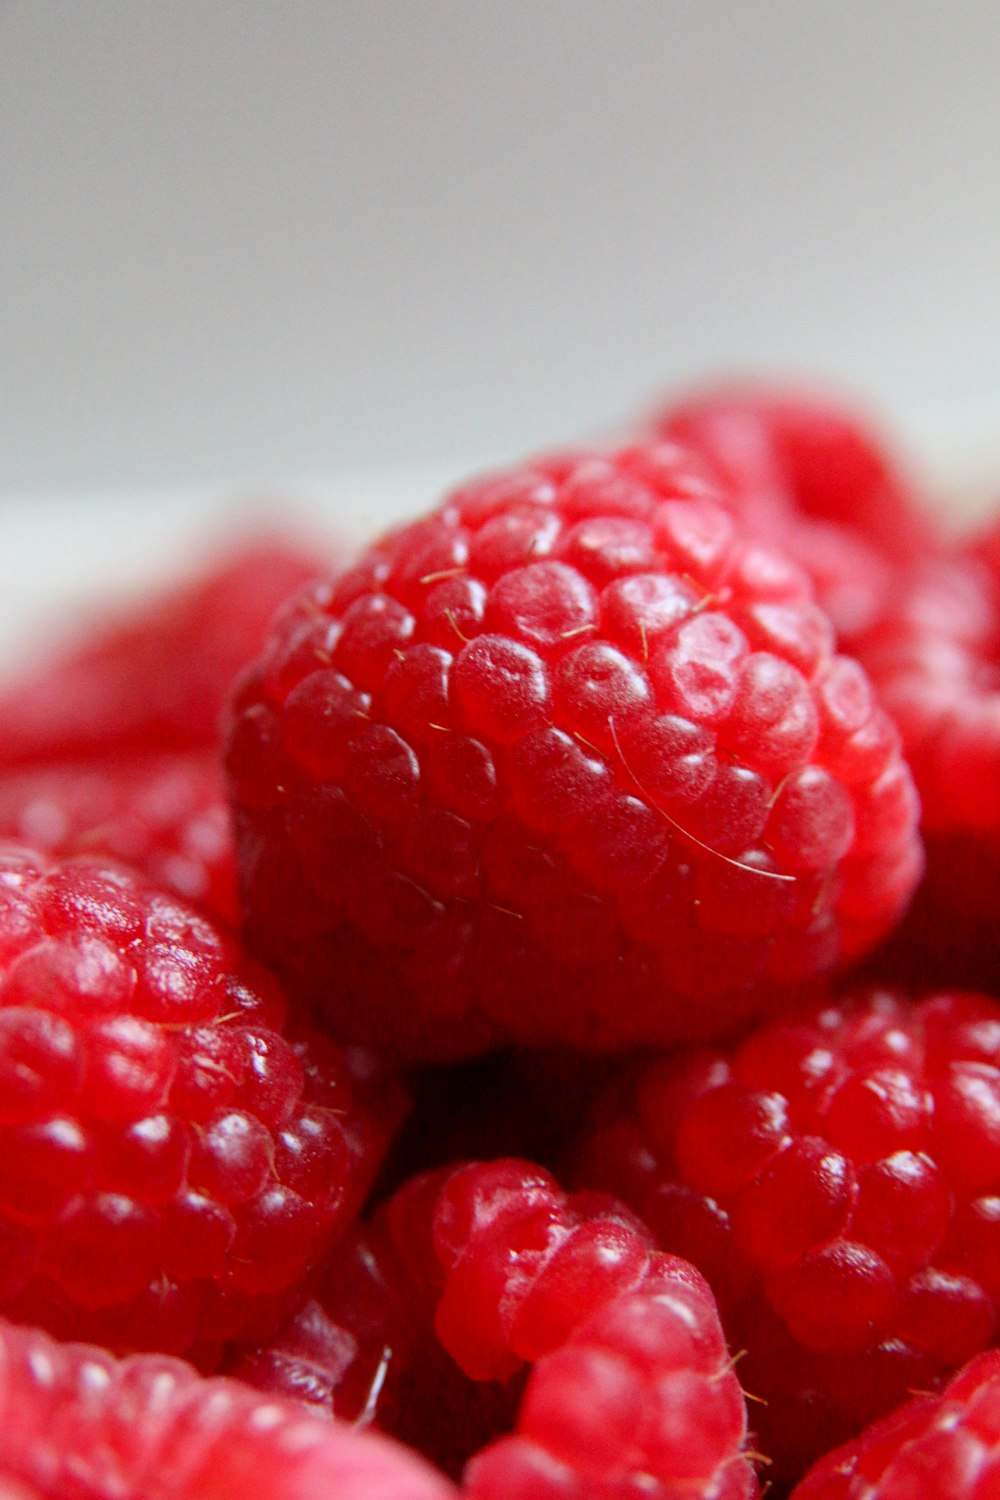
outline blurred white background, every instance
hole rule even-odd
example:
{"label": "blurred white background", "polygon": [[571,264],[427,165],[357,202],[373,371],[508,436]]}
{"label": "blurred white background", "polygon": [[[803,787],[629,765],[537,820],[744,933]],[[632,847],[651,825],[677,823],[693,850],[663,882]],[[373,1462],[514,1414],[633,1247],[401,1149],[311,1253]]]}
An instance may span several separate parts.
{"label": "blurred white background", "polygon": [[715,372],[744,369],[818,373],[871,400],[919,449],[960,455],[969,470],[1000,448],[1000,15],[992,0],[314,0],[0,0],[0,497],[219,493],[242,484],[309,484],[332,497],[329,509],[364,524],[449,476],[624,422],[656,394]]}
{"label": "blurred white background", "polygon": [[28,492],[280,477],[494,460],[621,420],[658,390],[723,367],[807,369],[859,387],[902,418],[1000,415],[1000,13],[992,0],[314,0],[9,0],[0,5],[2,490]]}

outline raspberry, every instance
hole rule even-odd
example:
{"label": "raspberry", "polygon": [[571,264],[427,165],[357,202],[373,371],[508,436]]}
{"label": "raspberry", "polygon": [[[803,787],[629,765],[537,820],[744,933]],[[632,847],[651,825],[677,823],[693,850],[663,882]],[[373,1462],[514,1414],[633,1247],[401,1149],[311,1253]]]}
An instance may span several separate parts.
{"label": "raspberry", "polygon": [[811,576],[820,599],[842,638],[852,641],[880,610],[896,570],[937,549],[938,540],[929,517],[914,498],[911,484],[858,416],[825,398],[791,390],[770,390],[749,384],[718,388],[686,398],[661,414],[654,427],[664,437],[690,443],[710,460],[734,495],[736,510],[756,535],[781,538],[786,548]]}
{"label": "raspberry", "polygon": [[472,1382],[438,1342],[425,1297],[401,1261],[381,1215],[373,1222],[353,1227],[335,1249],[313,1287],[311,1297],[268,1346],[237,1352],[229,1371],[257,1388],[303,1401],[331,1416],[363,1425],[373,1424],[414,1448],[445,1472],[459,1478],[468,1457],[514,1425],[524,1380]]}
{"label": "raspberry", "polygon": [[1000,980],[1000,780],[996,773],[1000,748],[1000,579],[972,552],[936,558],[899,575],[881,618],[857,644],[857,651],[900,730],[919,791],[928,853],[927,876],[911,917],[894,948],[907,973],[923,982],[970,983],[993,989]]}
{"label": "raspberry", "polygon": [[1000,829],[1000,787],[995,769],[1000,733],[1000,589],[984,567],[969,556],[955,555],[934,560],[900,575],[884,616],[859,644],[860,653],[902,733],[905,749],[921,794],[923,824],[930,833],[968,829],[996,834]]}
{"label": "raspberry", "polygon": [[356,1213],[396,1119],[393,1090],[376,1106],[377,1078],[366,1079],[367,1059],[347,1055],[324,1037],[283,1035],[284,999],[269,976],[247,965],[225,931],[123,867],[89,858],[55,862],[15,845],[0,846],[0,1307],[9,1316],[115,1349],[156,1348],[210,1362],[225,1341],[255,1336],[289,1315],[304,1276]]}
{"label": "raspberry", "polygon": [[118,1361],[103,1350],[78,1344],[61,1345],[39,1331],[0,1323],[0,1491],[6,1500],[138,1500],[241,1500],[248,1494],[268,1500],[458,1500],[452,1485],[388,1439],[317,1420],[296,1404],[265,1397],[234,1380],[202,1378],[182,1360],[146,1353]]}
{"label": "raspberry", "polygon": [[611,1090],[576,1162],[576,1180],[620,1194],[650,1226],[664,1247],[696,1263],[714,1288],[731,1342],[750,1351],[740,1373],[748,1389],[768,1402],[758,1418],[761,1440],[782,1478],[794,1478],[821,1453],[900,1402],[913,1389],[926,1389],[997,1336],[1000,1295],[1000,1005],[985,996],[950,993],[932,996],[911,1007],[900,997],[879,991],[819,1002],[790,1019],[761,1028],[727,1052],[706,1050],[648,1063]]}
{"label": "raspberry", "polygon": [[[478,1500],[518,1500],[553,1495],[565,1500],[609,1500],[628,1494],[750,1497],[758,1491],[745,1450],[746,1413],[707,1285],[691,1266],[653,1249],[646,1229],[612,1200],[593,1194],[565,1195],[547,1172],[524,1162],[508,1159],[453,1168],[412,1180],[385,1205],[362,1246],[342,1247],[326,1280],[324,1304],[301,1316],[255,1373],[277,1392],[324,1389],[315,1372],[325,1364],[328,1383],[322,1399],[337,1402],[338,1382],[374,1365],[373,1352],[385,1356],[380,1385],[379,1421],[397,1421],[436,1451],[455,1442],[456,1414],[472,1428],[503,1410],[504,1388],[523,1393],[515,1431],[481,1451],[468,1466],[466,1493]],[[427,1330],[420,1327],[432,1308],[437,1339],[466,1378],[464,1393],[453,1373],[447,1404],[441,1398],[447,1374],[439,1358],[428,1362]],[[477,1406],[468,1393],[469,1381],[495,1393]],[[358,1295],[358,1265],[366,1257],[365,1291]]]}
{"label": "raspberry", "polygon": [[[426,1368],[433,1341],[427,1337],[426,1314],[381,1222],[353,1224],[310,1284],[310,1296],[268,1343],[233,1349],[226,1371],[259,1389],[298,1400],[337,1418],[364,1426],[372,1423],[394,1435],[401,1431],[404,1416],[399,1393],[406,1370],[417,1365],[422,1388],[428,1388]],[[441,1462],[426,1431],[422,1451]],[[449,1409],[447,1421],[451,1423],[455,1414]]]}
{"label": "raspberry", "polygon": [[864,1432],[859,1439],[825,1456],[794,1491],[794,1500],[944,1500],[988,1500],[1000,1491],[1000,1351],[994,1350],[976,1356],[938,1396],[920,1396]]}
{"label": "raspberry", "polygon": [[113,857],[143,872],[157,885],[206,908],[216,917],[234,926],[239,918],[234,855],[222,776],[216,754],[203,750],[182,754],[168,753],[95,759],[27,767],[0,774],[0,838],[18,839],[46,852],[65,856],[95,852]]}
{"label": "raspberry", "polygon": [[278,605],[320,571],[314,559],[278,540],[252,543],[225,557],[198,578],[91,629],[47,666],[0,692],[0,766],[107,755],[116,750],[144,751],[202,746],[215,743],[224,700],[235,674],[260,650]]}
{"label": "raspberry", "polygon": [[227,755],[250,940],[296,992],[318,1006],[337,1034],[422,1057],[457,1057],[510,1041],[609,1050],[732,1029],[808,976],[854,960],[899,918],[921,869],[915,802],[893,729],[856,664],[833,653],[831,629],[797,568],[740,536],[696,461],[669,444],[562,460],[476,482],[452,495],[437,512],[378,542],[341,581],[318,587],[289,612],[237,695]]}

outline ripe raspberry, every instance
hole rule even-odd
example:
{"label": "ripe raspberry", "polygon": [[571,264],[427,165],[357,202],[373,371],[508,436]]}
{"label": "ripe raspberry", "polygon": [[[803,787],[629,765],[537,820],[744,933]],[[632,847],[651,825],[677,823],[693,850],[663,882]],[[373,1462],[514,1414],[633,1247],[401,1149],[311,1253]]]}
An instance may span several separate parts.
{"label": "ripe raspberry", "polygon": [[996,773],[1000,733],[1000,589],[985,567],[972,557],[958,554],[929,561],[900,575],[884,615],[859,644],[859,650],[903,736],[904,745],[921,794],[923,826],[931,833],[966,830],[997,834],[1000,829],[1000,780]]}
{"label": "ripe raspberry", "polygon": [[231,1379],[204,1379],[181,1360],[149,1354],[117,1360],[103,1350],[78,1344],[61,1345],[39,1331],[0,1323],[0,1495],[12,1500],[230,1500],[333,1500],[458,1500],[453,1487],[412,1454],[384,1438],[315,1419],[296,1404],[267,1398]]}
{"label": "ripe raspberry", "polygon": [[0,774],[0,837],[20,840],[46,852],[64,856],[97,852],[125,862],[149,877],[153,883],[209,910],[216,917],[234,926],[239,919],[234,850],[221,770],[216,752],[193,751],[186,754],[172,753],[132,755],[27,767]]}
{"label": "ripe raspberry", "polygon": [[1000,725],[1000,578],[972,553],[938,557],[899,575],[882,616],[857,645],[858,652],[900,730],[920,794],[928,854],[927,881],[894,950],[916,980],[973,983],[992,989],[1000,980]]}
{"label": "ripe raspberry", "polygon": [[[429,1313],[417,1297],[381,1221],[354,1223],[310,1282],[310,1296],[269,1342],[233,1348],[225,1368],[228,1373],[259,1389],[298,1400],[330,1415],[360,1425],[373,1424],[394,1435],[403,1421],[399,1392],[405,1371],[418,1364],[423,1384]],[[432,1439],[421,1446],[426,1456],[431,1452]],[[453,1414],[449,1411],[445,1419],[450,1425]]]}
{"label": "ripe raspberry", "polygon": [[740,1373],[748,1390],[768,1401],[758,1421],[762,1444],[786,1479],[917,1389],[927,1389],[997,1335],[1000,1275],[1000,1005],[984,996],[951,993],[933,996],[912,1007],[884,991],[821,1002],[792,1020],[761,1028],[728,1052],[703,1050],[647,1064],[606,1099],[601,1122],[586,1141],[574,1173],[578,1181],[618,1193],[642,1216],[665,1248],[693,1260],[714,1288],[731,1342],[750,1351]]}
{"label": "ripe raspberry", "polygon": [[54,862],[12,844],[0,847],[0,1308],[10,1317],[119,1350],[155,1348],[211,1361],[224,1341],[254,1336],[288,1316],[303,1277],[355,1214],[384,1148],[395,1100],[376,1106],[362,1069],[368,1066],[321,1037],[283,1036],[284,999],[268,975],[246,965],[226,932],[125,868],[91,858]]}
{"label": "ripe raspberry", "polygon": [[461,1056],[509,1040],[609,1049],[724,1031],[776,1001],[783,987],[857,957],[900,916],[921,868],[915,800],[894,730],[855,663],[833,655],[831,630],[798,569],[740,537],[694,461],[669,444],[553,461],[474,483],[452,495],[436,513],[383,539],[341,581],[315,588],[284,620],[238,694],[227,752],[250,937],[257,950],[345,1036],[424,1056]]}
{"label": "ripe raspberry", "polygon": [[50,664],[0,691],[0,766],[105,755],[117,750],[144,751],[202,746],[216,742],[223,703],[236,673],[261,649],[277,607],[321,570],[314,559],[278,540],[250,544],[224,558],[194,581],[165,591],[151,601],[91,629]]}
{"label": "ripe raspberry", "polygon": [[823,1458],[795,1490],[793,1500],[992,1500],[1000,1491],[1000,1351],[994,1350],[976,1356],[938,1396],[920,1396],[872,1427],[855,1440]]}
{"label": "ripe raspberry", "polygon": [[440,1344],[433,1329],[433,1305],[405,1268],[381,1215],[373,1222],[355,1226],[336,1247],[313,1286],[311,1298],[266,1347],[236,1352],[228,1371],[260,1389],[303,1401],[335,1417],[361,1425],[374,1425],[421,1452],[433,1465],[457,1478],[471,1455],[514,1425],[524,1381],[516,1377],[506,1383],[470,1380]]}
{"label": "ripe raspberry", "polygon": [[[492,1444],[468,1465],[466,1493],[477,1500],[611,1500],[631,1494],[748,1499],[758,1491],[745,1450],[746,1416],[742,1393],[729,1363],[711,1292],[692,1266],[652,1248],[648,1232],[621,1206],[599,1194],[564,1195],[547,1172],[515,1159],[453,1168],[412,1180],[385,1205],[365,1241],[367,1291],[357,1297],[357,1246],[352,1276],[326,1276],[324,1304],[299,1317],[279,1345],[284,1357],[258,1366],[270,1390],[320,1389],[314,1371],[326,1360],[335,1411],[337,1384],[382,1359],[377,1419],[400,1422],[436,1451],[455,1458],[455,1413],[470,1427],[504,1411],[504,1390],[520,1397],[526,1365],[530,1365],[515,1431]],[[440,1359],[429,1366],[420,1310],[465,1378],[494,1393],[478,1407],[452,1374],[447,1405],[441,1395],[447,1373]],[[371,1288],[379,1282],[374,1318]]]}
{"label": "ripe raspberry", "polygon": [[655,427],[661,436],[689,443],[710,460],[735,498],[736,511],[756,535],[778,538],[812,578],[820,601],[832,619],[842,640],[853,640],[880,609],[897,568],[934,551],[940,545],[928,513],[922,508],[911,483],[858,416],[821,396],[748,384],[721,387],[688,397],[660,414]]}

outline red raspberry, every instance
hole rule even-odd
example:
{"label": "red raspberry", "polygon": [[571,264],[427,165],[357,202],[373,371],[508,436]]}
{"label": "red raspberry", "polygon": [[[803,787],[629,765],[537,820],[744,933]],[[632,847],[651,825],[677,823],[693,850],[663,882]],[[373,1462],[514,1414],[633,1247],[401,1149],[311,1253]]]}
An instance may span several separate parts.
{"label": "red raspberry", "polygon": [[339,582],[315,588],[285,619],[239,694],[227,751],[251,941],[297,991],[319,1005],[338,1034],[425,1056],[465,1055],[508,1040],[613,1049],[695,1034],[719,1034],[776,1001],[783,987],[857,957],[900,916],[921,869],[914,797],[893,729],[856,664],[833,654],[831,629],[794,566],[740,538],[695,461],[670,445],[544,463],[468,485],[429,517],[388,536]]}
{"label": "red raspberry", "polygon": [[[691,1266],[652,1248],[648,1233],[625,1209],[599,1194],[564,1195],[547,1172],[515,1159],[453,1168],[411,1181],[384,1207],[363,1248],[370,1268],[358,1297],[358,1246],[353,1247],[354,1274],[326,1276],[324,1304],[298,1320],[255,1374],[278,1392],[308,1389],[325,1362],[335,1411],[339,1383],[373,1367],[376,1352],[384,1358],[377,1395],[379,1420],[399,1420],[425,1442],[455,1458],[455,1421],[472,1425],[502,1411],[505,1388],[520,1396],[526,1364],[530,1366],[515,1430],[475,1457],[466,1471],[466,1494],[482,1500],[613,1500],[630,1494],[747,1499],[758,1492],[746,1450],[746,1412],[708,1287]],[[447,1405],[441,1398],[446,1372],[439,1361],[428,1368],[420,1308],[433,1315],[437,1338],[467,1379],[494,1393],[479,1409],[452,1379]]]}
{"label": "red raspberry", "polygon": [[939,543],[929,515],[916,500],[911,483],[858,416],[825,397],[795,390],[769,389],[749,384],[719,387],[687,398],[663,411],[655,425],[661,436],[690,443],[712,462],[734,496],[737,512],[757,535],[781,538],[783,544],[812,577],[820,601],[832,618],[842,639],[853,639],[879,610],[897,568],[935,550]]}
{"label": "red raspberry", "polygon": [[644,1218],[665,1248],[693,1260],[714,1287],[731,1342],[750,1351],[740,1373],[748,1389],[768,1402],[759,1419],[762,1442],[782,1477],[793,1478],[821,1453],[906,1398],[911,1389],[930,1389],[949,1371],[997,1337],[1000,1283],[1000,1004],[977,994],[939,994],[911,1008],[885,991],[845,1001],[823,1001],[789,1021],[763,1027],[728,1052],[708,1050],[656,1061],[621,1081],[573,1174],[582,1182],[618,1193]]}
{"label": "red raspberry", "polygon": [[972,983],[992,989],[1000,980],[1000,745],[1000,578],[972,553],[938,557],[898,576],[884,613],[856,647],[901,732],[904,748],[920,793],[928,856],[927,879],[894,951],[918,982]]}
{"label": "red raspberry", "polygon": [[372,1424],[414,1448],[445,1472],[459,1478],[468,1457],[514,1425],[524,1382],[518,1376],[506,1382],[471,1381],[439,1343],[433,1329],[433,1306],[402,1263],[382,1215],[374,1222],[354,1227],[336,1248],[313,1287],[312,1296],[271,1343],[259,1349],[237,1352],[229,1371],[261,1389],[304,1401],[334,1417],[364,1425]]}
{"label": "red raspberry", "polygon": [[[352,1225],[310,1284],[310,1297],[268,1343],[234,1348],[225,1370],[259,1389],[302,1401],[334,1417],[361,1425],[372,1424],[395,1436],[404,1419],[399,1393],[408,1368],[418,1364],[422,1385],[427,1386],[424,1372],[430,1340],[426,1337],[428,1310],[421,1304],[380,1220]],[[420,1449],[429,1456],[434,1449],[434,1434],[425,1433]],[[450,1408],[443,1420],[451,1425],[454,1415]]]}
{"label": "red raspberry", "polygon": [[315,1419],[296,1404],[265,1397],[234,1380],[203,1378],[181,1360],[148,1354],[117,1360],[103,1350],[78,1344],[62,1345],[38,1331],[0,1323],[0,1492],[6,1500],[237,1500],[264,1500],[458,1500],[454,1488],[412,1454],[387,1439]]}
{"label": "red raspberry", "polygon": [[263,541],[229,554],[194,581],[171,589],[87,632],[47,666],[0,692],[0,766],[108,755],[115,750],[143,751],[209,745],[216,741],[223,704],[235,674],[260,650],[276,610],[294,592],[320,571],[314,559],[281,541]]}
{"label": "red raspberry", "polygon": [[224,1341],[249,1337],[287,1317],[303,1277],[355,1214],[382,1154],[395,1101],[374,1106],[362,1068],[369,1066],[323,1038],[283,1036],[284,999],[268,975],[244,964],[231,936],[126,868],[89,858],[55,862],[14,845],[0,845],[0,1306],[8,1316],[117,1349],[158,1348],[210,1361]]}
{"label": "red raspberry", "polygon": [[938,1396],[920,1396],[864,1432],[859,1439],[825,1456],[795,1490],[793,1500],[991,1500],[1000,1493],[1000,1351],[994,1350],[976,1356]]}
{"label": "red raspberry", "polygon": [[27,767],[0,774],[0,837],[20,840],[46,852],[66,856],[84,853],[107,854],[143,872],[156,884],[211,911],[218,918],[234,926],[239,918],[234,853],[221,770],[216,752],[193,751],[187,754],[132,755]]}
{"label": "red raspberry", "polygon": [[962,830],[1000,834],[1000,781],[995,772],[1000,743],[1000,590],[987,569],[969,555],[937,558],[899,576],[884,615],[859,644],[859,652],[902,733],[904,746],[920,790],[923,826],[932,833]]}

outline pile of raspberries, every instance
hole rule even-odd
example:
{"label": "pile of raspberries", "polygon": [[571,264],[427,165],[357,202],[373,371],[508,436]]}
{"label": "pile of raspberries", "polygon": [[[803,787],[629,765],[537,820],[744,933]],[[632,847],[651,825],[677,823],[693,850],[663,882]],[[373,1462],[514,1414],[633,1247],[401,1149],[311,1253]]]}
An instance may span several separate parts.
{"label": "pile of raspberries", "polygon": [[822,397],[750,386],[708,389],[655,414],[618,447],[562,450],[462,484],[429,513],[333,563],[278,537],[253,540],[157,598],[92,628],[0,693],[0,1500],[744,1500],[997,1500],[1000,1463],[1000,523],[958,541],[864,422]]}

